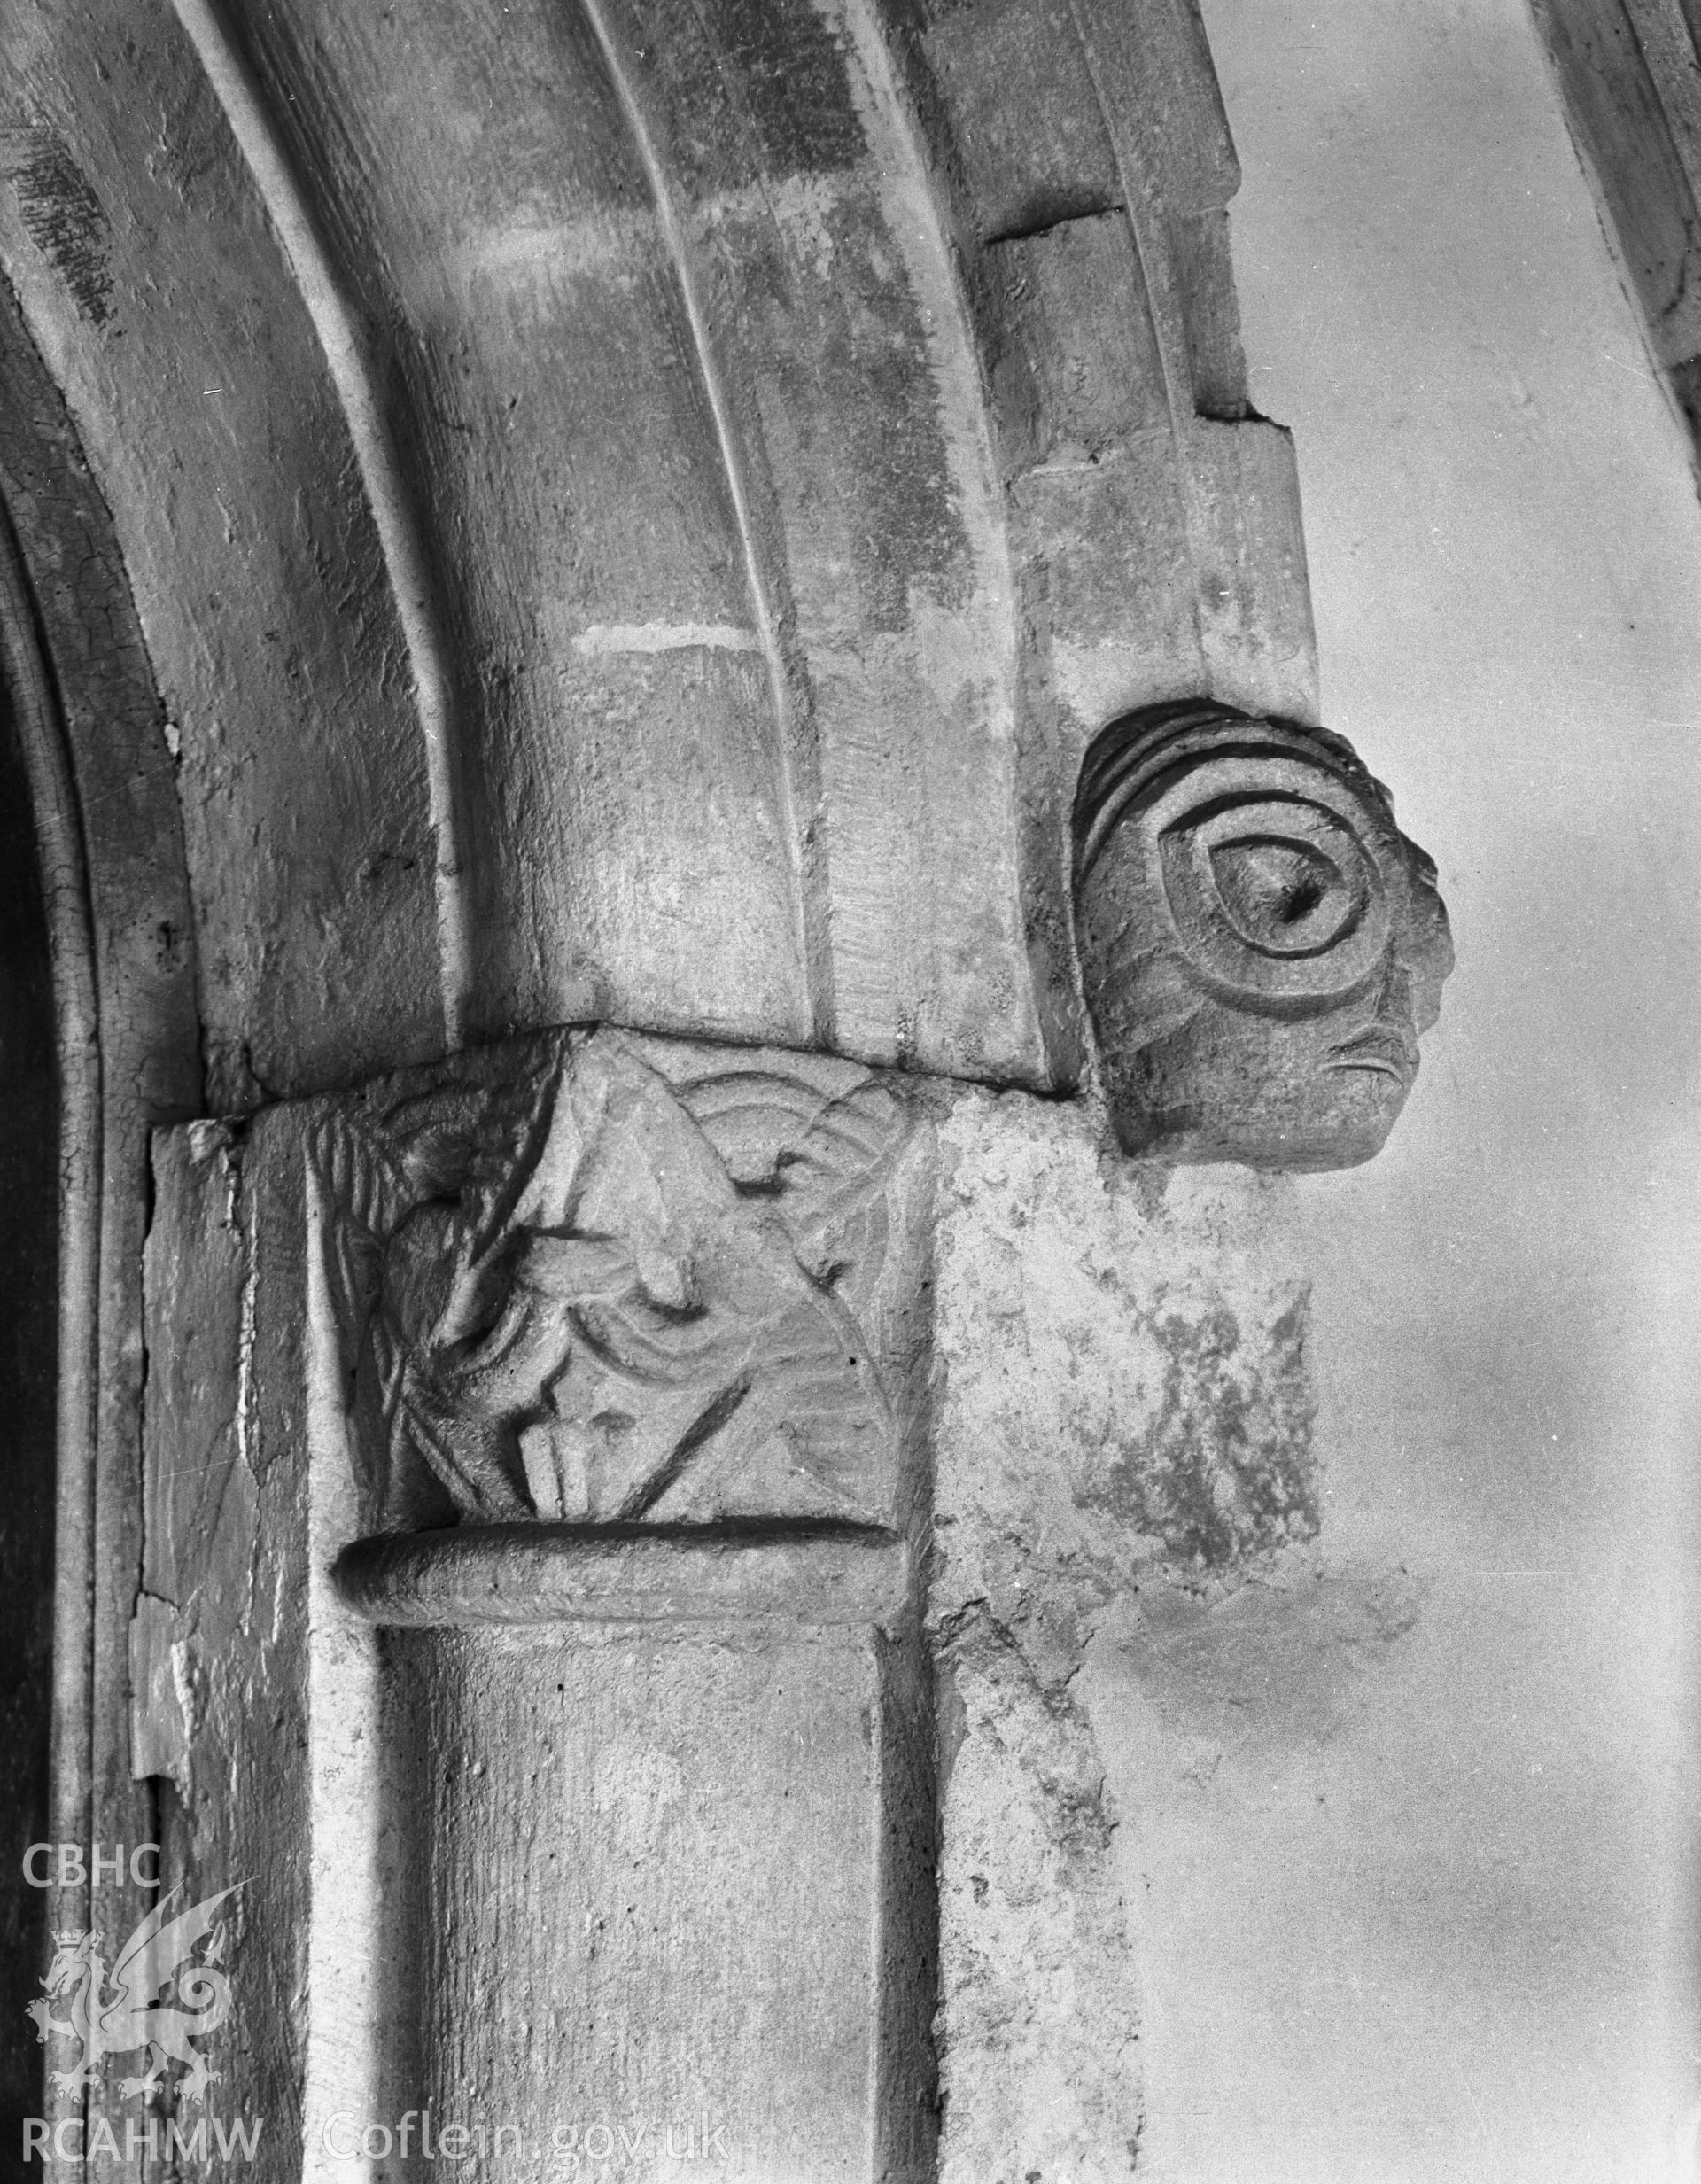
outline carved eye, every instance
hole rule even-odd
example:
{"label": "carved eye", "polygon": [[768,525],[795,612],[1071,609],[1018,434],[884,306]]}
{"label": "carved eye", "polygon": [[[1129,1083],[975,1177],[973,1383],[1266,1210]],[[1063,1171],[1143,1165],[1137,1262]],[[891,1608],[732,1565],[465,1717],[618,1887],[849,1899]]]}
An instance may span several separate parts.
{"label": "carved eye", "polygon": [[1243,763],[1203,768],[1154,812],[1163,882],[1178,942],[1194,966],[1223,995],[1285,1011],[1332,1003],[1375,972],[1386,949],[1390,930],[1386,877],[1352,799],[1328,786],[1320,794],[1284,793],[1269,762],[1255,769]]}
{"label": "carved eye", "polygon": [[1229,924],[1252,946],[1278,955],[1308,954],[1334,944],[1363,906],[1363,889],[1354,885],[1335,859],[1315,843],[1260,834],[1217,843],[1208,851],[1211,875]]}

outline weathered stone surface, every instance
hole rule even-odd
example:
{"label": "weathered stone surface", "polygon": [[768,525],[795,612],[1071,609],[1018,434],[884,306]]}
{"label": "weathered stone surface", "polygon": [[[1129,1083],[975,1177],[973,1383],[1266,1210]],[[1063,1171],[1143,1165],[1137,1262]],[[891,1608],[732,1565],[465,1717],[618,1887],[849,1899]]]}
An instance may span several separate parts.
{"label": "weathered stone surface", "polygon": [[1135,715],[1104,732],[1084,766],[1076,811],[1078,921],[1083,973],[1116,1132],[1125,1151],[1184,1160],[1239,1159],[1254,1166],[1314,1170],[1355,1165],[1381,1149],[1418,1067],[1418,1036],[1433,1025],[1454,955],[1431,861],[1395,828],[1388,796],[1341,739],[1208,706],[1182,704]]}
{"label": "weathered stone surface", "polygon": [[[930,2172],[913,2040],[904,2065],[910,2090],[885,2083],[877,1973],[882,1944],[882,1661],[867,1633],[837,1633],[779,1648],[742,1640],[729,1628],[708,1643],[625,1637],[593,1645],[578,1632],[413,1631],[384,1635],[385,1740],[397,1759],[395,1824],[406,1844],[390,1970],[416,2014],[416,2044],[389,2087],[384,2113],[431,2105],[439,2121],[507,2122],[515,2131],[490,2173],[525,2180],[559,2176],[563,2134],[602,2123],[629,2133],[622,2174],[646,2181],[697,2173],[753,2183],[772,2177],[922,2184]],[[890,2126],[875,2119],[882,2095],[907,2111],[901,2149],[873,2149]]]}
{"label": "weathered stone surface", "polygon": [[1141,2123],[1137,1964],[1127,1904],[1109,1855],[1115,1822],[1094,1739],[1077,1706],[1041,1684],[1010,1636],[977,1610],[951,1628],[940,1695],[944,1805],[942,1842],[942,2180],[950,2184],[1039,2174],[1068,2184],[1091,2184],[1134,2174]]}
{"label": "weathered stone surface", "polygon": [[[218,2112],[227,2120],[264,2118],[257,2179],[299,2174],[308,1993],[312,1784],[307,1762],[312,1515],[307,1421],[306,1239],[300,1217],[300,1147],[288,1129],[245,1134],[210,1123],[159,1134],[155,1146],[156,1205],[147,1264],[149,1354],[157,1361],[145,1417],[144,1586],[132,1630],[132,1660],[145,1677],[134,1690],[132,1767],[169,1784],[157,1819],[166,1868],[190,1885],[190,1900],[230,1889],[230,1944],[241,1971],[239,1995],[274,1997],[271,2010],[239,2006],[220,2040]],[[214,2155],[189,2172],[216,2173]]]}
{"label": "weathered stone surface", "polygon": [[[169,728],[151,713],[144,792],[131,787],[128,752],[105,750],[87,777],[89,808],[117,815],[161,799],[184,838],[190,899],[170,906],[183,968],[194,974],[218,1107],[253,1104],[262,1094],[424,1058],[444,1038],[434,923],[429,802],[398,618],[347,432],[291,275],[216,98],[169,6],[133,0],[117,35],[110,11],[72,4],[7,14],[0,29],[5,89],[0,108],[0,261],[91,474],[79,490],[104,504],[122,561],[115,579],[122,608],[91,611],[82,646],[120,652],[135,615]],[[168,839],[158,818],[130,866],[132,888],[171,870]]]}
{"label": "weathered stone surface", "polygon": [[1307,1286],[1283,1236],[1286,1185],[1225,1169],[1140,1171],[1106,1158],[1079,1111],[967,1093],[944,1123],[936,1272],[936,1557],[928,1618],[939,1687],[942,2172],[950,2184],[1040,2173],[1087,2184],[1132,2172],[1142,2115],[1138,1972],[1140,1907],[1124,1901],[1110,1850],[1118,1816],[1076,1682],[1099,1626],[1141,1586],[1215,1592],[1260,1556],[1316,1532],[1318,1509],[1305,1342]]}

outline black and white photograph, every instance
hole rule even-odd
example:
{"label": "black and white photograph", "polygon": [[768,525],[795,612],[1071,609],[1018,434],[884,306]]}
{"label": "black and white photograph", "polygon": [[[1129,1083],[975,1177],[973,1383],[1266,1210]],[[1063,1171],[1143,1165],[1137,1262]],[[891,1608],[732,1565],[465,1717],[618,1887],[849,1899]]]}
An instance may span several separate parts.
{"label": "black and white photograph", "polygon": [[1701,2184],[1701,0],[0,0],[0,2184]]}

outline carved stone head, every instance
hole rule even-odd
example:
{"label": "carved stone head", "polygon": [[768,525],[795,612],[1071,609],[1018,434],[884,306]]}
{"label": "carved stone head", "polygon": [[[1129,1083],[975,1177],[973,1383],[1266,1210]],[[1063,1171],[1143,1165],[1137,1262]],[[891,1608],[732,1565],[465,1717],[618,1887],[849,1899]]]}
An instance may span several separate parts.
{"label": "carved stone head", "polygon": [[1388,795],[1340,736],[1192,702],[1147,710],[1115,723],[1094,742],[1084,766],[1076,806],[1076,897],[1079,957],[1115,1127],[1124,1150],[1183,1161],[1234,1160],[1262,1168],[1324,1170],[1362,1163],[1379,1150],[1404,1102],[1418,1066],[1418,1036],[1433,1025],[1454,955],[1432,861],[1396,828]]}

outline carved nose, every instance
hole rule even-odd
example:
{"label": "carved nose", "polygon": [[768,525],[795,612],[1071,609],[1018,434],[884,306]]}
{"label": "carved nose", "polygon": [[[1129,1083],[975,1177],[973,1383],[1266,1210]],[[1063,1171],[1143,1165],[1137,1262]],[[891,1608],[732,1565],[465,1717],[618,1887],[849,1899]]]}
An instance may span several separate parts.
{"label": "carved nose", "polygon": [[1407,935],[1402,967],[1406,975],[1409,1001],[1417,1031],[1426,1032],[1439,1019],[1442,985],[1454,968],[1455,956],[1449,919],[1440,897],[1432,890],[1420,890],[1416,921]]}

